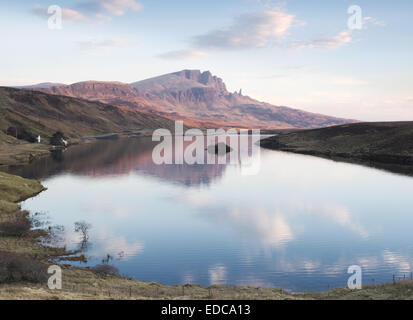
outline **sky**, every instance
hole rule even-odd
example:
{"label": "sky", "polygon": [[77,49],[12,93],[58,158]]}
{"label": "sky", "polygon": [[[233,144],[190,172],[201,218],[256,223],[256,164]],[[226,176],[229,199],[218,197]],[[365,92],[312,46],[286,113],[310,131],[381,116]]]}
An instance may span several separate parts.
{"label": "sky", "polygon": [[[72,83],[89,80],[132,82],[185,69],[208,70],[223,79],[230,91],[242,90],[243,94],[276,105],[286,106],[329,115],[368,121],[413,120],[413,2],[409,0],[388,1],[384,0],[287,0],[283,1],[255,0],[45,0],[1,1],[0,6],[0,34],[2,41],[0,53],[0,86],[27,85],[44,82]],[[48,12],[49,6],[57,6],[62,9],[61,29],[56,28],[55,11]],[[356,11],[348,9],[354,5],[358,6]]]}

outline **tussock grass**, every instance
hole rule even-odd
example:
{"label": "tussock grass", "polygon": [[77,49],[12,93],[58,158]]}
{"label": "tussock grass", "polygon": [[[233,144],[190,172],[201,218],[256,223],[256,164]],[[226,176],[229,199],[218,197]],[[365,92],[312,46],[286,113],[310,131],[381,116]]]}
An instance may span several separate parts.
{"label": "tussock grass", "polygon": [[337,288],[329,291],[302,293],[289,293],[280,289],[249,287],[230,287],[220,286],[202,287],[197,285],[171,286],[148,282],[141,282],[122,277],[109,275],[105,277],[98,276],[91,268],[78,268],[67,265],[62,265],[63,279],[62,290],[52,291],[41,285],[23,283],[12,285],[0,285],[0,299],[31,299],[94,300],[197,300],[413,300],[413,281],[405,280],[394,284],[388,283],[375,286],[367,286],[360,290],[350,290],[346,288]]}
{"label": "tussock grass", "polygon": [[319,300],[413,300],[413,280],[403,280],[395,283],[385,283],[373,286],[371,285],[363,286],[363,290],[351,290],[347,288],[338,288],[334,289],[329,292],[324,291],[322,292],[312,292],[305,295],[301,294],[297,296]]}
{"label": "tussock grass", "polygon": [[359,123],[328,127],[317,129],[307,130],[279,135],[261,141],[261,146],[271,149],[311,155],[322,157],[335,160],[366,165],[404,174],[413,175],[412,165],[413,163],[413,121],[408,122],[384,122]]}
{"label": "tussock grass", "polygon": [[[18,202],[22,201],[39,193],[45,189],[40,182],[32,180],[26,179],[16,176],[0,172],[0,200],[11,202]],[[11,204],[7,204],[3,202],[2,206],[9,208],[14,205]]]}
{"label": "tussock grass", "polygon": [[250,287],[229,287],[213,286],[209,288],[203,287],[197,285],[173,286],[168,286],[156,283],[148,282],[141,282],[122,277],[110,275],[102,277],[89,268],[77,268],[66,265],[62,265],[62,291],[52,291],[41,285],[27,284],[6,285],[0,286],[0,299],[10,298],[13,299],[54,299],[75,300],[94,299],[131,300],[185,300],[189,299],[204,300],[222,300],[226,299],[237,300],[243,300],[266,299],[270,300],[303,299],[277,289],[269,289]]}
{"label": "tussock grass", "polygon": [[0,282],[3,283],[24,282],[22,281],[33,283],[43,283],[47,280],[47,276],[46,265],[42,262],[22,254],[19,254],[11,252],[0,252]]}
{"label": "tussock grass", "polygon": [[[20,210],[20,206],[18,204],[3,200],[0,199],[0,212],[2,215],[9,214],[10,214],[19,210]],[[0,216],[0,222],[1,220],[1,214]]]}

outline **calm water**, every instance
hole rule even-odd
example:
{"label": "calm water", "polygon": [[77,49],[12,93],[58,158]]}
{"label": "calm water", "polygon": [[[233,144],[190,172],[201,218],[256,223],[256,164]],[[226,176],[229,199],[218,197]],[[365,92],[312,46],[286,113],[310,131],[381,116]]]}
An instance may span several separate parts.
{"label": "calm water", "polygon": [[355,264],[363,267],[363,282],[391,281],[393,274],[410,276],[413,260],[413,178],[361,166],[334,162],[318,158],[266,150],[261,150],[259,174],[244,176],[239,165],[206,165],[202,166],[174,165],[157,166],[152,163],[152,141],[144,138],[132,138],[72,147],[61,155],[39,161],[13,172],[27,177],[40,179],[49,190],[23,203],[23,207],[33,212],[42,212],[48,215],[53,224],[65,226],[64,243],[74,249],[81,239],[74,231],[74,222],[84,220],[92,224],[88,249],[89,265],[95,265],[109,253],[115,257],[113,262],[123,274],[139,280],[175,284],[193,283],[204,285],[214,284],[280,287],[293,291],[312,290],[324,290],[329,286],[345,286],[347,282],[347,267]]}

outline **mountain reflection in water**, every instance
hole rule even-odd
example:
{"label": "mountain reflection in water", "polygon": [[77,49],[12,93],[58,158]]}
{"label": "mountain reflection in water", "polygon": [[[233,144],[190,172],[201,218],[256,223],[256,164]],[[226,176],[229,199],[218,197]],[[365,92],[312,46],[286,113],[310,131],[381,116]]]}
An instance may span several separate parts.
{"label": "mountain reflection in water", "polygon": [[129,138],[131,139],[102,140],[92,143],[74,146],[65,151],[57,150],[53,152],[51,157],[40,159],[26,166],[22,167],[11,168],[8,172],[28,178],[41,180],[56,174],[69,173],[81,176],[98,177],[127,175],[132,172],[137,171],[156,177],[173,182],[189,186],[194,185],[210,184],[214,180],[220,178],[225,170],[226,164],[206,165],[189,165],[185,163],[178,165],[156,165],[152,159],[152,151],[157,142],[152,142],[150,138],[139,138],[141,139]]}

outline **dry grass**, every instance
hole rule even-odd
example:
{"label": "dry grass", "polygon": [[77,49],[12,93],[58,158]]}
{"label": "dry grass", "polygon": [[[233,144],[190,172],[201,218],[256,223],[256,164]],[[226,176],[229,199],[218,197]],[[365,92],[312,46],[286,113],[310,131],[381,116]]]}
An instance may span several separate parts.
{"label": "dry grass", "polygon": [[[40,182],[23,178],[16,176],[0,172],[0,223],[3,224],[24,219],[28,219],[29,212],[21,210],[20,206],[15,203],[26,199],[36,195],[45,189]],[[7,236],[3,234],[0,238],[0,251],[12,252],[33,255],[47,260],[51,257],[56,257],[60,255],[67,255],[71,253],[62,248],[58,248],[41,245],[38,237],[48,235],[44,230],[32,230],[23,236]]]}
{"label": "dry grass", "polygon": [[224,287],[220,286],[204,287],[195,285],[175,286],[167,286],[156,283],[141,282],[125,278],[114,276],[101,277],[88,268],[77,268],[62,264],[63,275],[62,290],[50,290],[43,285],[22,284],[8,285],[0,285],[0,299],[54,300],[58,299],[65,300],[413,300],[413,280],[407,280],[401,281],[395,284],[384,284],[373,287],[368,285],[361,290],[350,290],[346,288],[337,288],[330,291],[291,294],[280,289],[272,289],[252,287]]}
{"label": "dry grass", "polygon": [[2,221],[2,217],[5,215],[10,214],[19,210],[20,210],[20,208],[18,204],[3,200],[0,199],[0,213],[1,213],[0,217],[0,221]]}
{"label": "dry grass", "polygon": [[[386,283],[374,286],[363,286],[363,290],[351,290],[347,288],[337,288],[328,292],[325,291],[309,293],[305,296],[318,300],[413,300],[413,280],[403,280],[394,284],[392,283]],[[303,293],[298,296],[304,296]]]}
{"label": "dry grass", "polygon": [[0,153],[0,166],[17,165],[22,165],[30,162],[38,158],[48,156],[50,155],[50,146],[39,144],[23,143],[16,145],[7,145],[1,146]]}
{"label": "dry grass", "polygon": [[19,140],[13,137],[7,135],[0,130],[0,166],[15,165],[19,165],[28,163],[37,158],[45,156],[50,155],[50,148],[52,147],[46,145],[26,142]]}
{"label": "dry grass", "polygon": [[125,278],[114,276],[101,277],[88,268],[77,268],[66,265],[62,265],[63,273],[62,286],[62,290],[49,290],[45,286],[24,284],[10,285],[4,285],[0,286],[0,299],[62,299],[66,300],[103,299],[128,300],[185,300],[189,299],[202,300],[212,299],[217,300],[227,299],[236,300],[243,300],[266,299],[271,300],[302,299],[291,294],[283,292],[279,289],[267,289],[251,287],[225,287],[215,286],[208,288],[195,285],[177,286],[167,286],[155,283],[141,282]]}
{"label": "dry grass", "polygon": [[[0,172],[0,200],[11,202],[19,202],[36,195],[46,189],[37,181],[26,179],[16,176]],[[4,204],[3,202],[3,206],[13,206],[10,204]]]}

